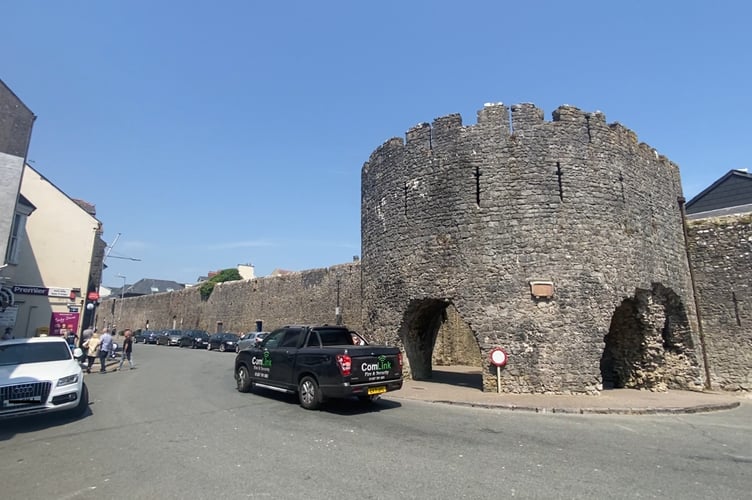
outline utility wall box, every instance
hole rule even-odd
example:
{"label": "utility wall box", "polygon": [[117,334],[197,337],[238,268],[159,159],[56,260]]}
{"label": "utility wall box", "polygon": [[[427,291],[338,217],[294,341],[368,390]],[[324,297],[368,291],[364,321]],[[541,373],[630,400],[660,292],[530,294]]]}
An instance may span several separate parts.
{"label": "utility wall box", "polygon": [[536,298],[551,298],[554,293],[554,285],[552,281],[544,281],[530,281],[531,295]]}

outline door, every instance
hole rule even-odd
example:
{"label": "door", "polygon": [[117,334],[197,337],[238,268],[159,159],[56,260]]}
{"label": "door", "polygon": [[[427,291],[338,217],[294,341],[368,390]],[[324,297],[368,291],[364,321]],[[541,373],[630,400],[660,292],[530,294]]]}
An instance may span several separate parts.
{"label": "door", "polygon": [[267,353],[271,363],[269,379],[273,384],[292,390],[296,389],[297,381],[293,380],[294,369],[298,347],[303,333],[303,329],[298,327],[292,327],[278,330],[269,335],[264,344],[264,348],[265,358]]}

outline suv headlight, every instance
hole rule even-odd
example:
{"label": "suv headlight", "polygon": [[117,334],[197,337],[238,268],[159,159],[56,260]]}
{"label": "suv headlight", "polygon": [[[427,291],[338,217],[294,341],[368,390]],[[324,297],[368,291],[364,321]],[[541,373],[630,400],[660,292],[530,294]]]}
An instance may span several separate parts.
{"label": "suv headlight", "polygon": [[74,375],[67,376],[59,379],[56,387],[60,387],[77,383],[79,379],[79,375],[78,374],[74,374]]}

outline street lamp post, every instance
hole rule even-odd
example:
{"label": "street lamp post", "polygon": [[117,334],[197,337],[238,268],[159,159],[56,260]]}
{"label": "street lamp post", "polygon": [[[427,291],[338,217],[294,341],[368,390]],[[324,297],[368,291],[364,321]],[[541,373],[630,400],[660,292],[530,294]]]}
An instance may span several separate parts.
{"label": "street lamp post", "polygon": [[122,278],[123,282],[123,284],[121,290],[121,297],[120,309],[118,315],[117,322],[117,326],[121,326],[120,325],[123,309],[123,304],[124,294],[126,283],[126,276],[124,275],[118,274],[117,277]]}

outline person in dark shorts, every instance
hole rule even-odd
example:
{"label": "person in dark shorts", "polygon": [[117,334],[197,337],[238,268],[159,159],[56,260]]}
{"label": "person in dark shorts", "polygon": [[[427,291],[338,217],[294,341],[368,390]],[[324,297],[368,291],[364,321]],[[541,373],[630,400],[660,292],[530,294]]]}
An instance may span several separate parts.
{"label": "person in dark shorts", "polygon": [[124,362],[127,358],[130,369],[133,369],[134,367],[132,360],[132,352],[133,344],[132,333],[130,329],[126,329],[124,332],[124,339],[122,349],[122,354],[118,369],[118,371],[122,370]]}

